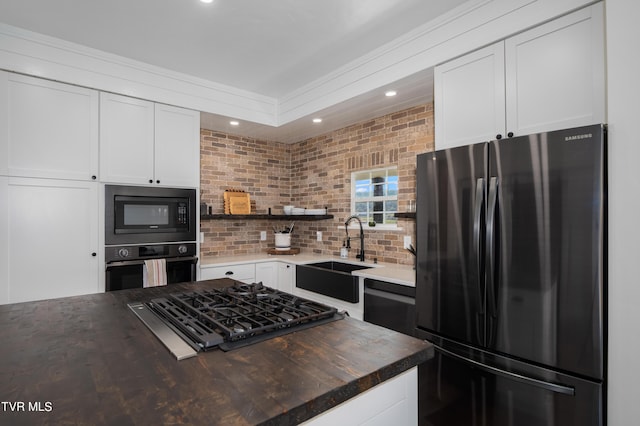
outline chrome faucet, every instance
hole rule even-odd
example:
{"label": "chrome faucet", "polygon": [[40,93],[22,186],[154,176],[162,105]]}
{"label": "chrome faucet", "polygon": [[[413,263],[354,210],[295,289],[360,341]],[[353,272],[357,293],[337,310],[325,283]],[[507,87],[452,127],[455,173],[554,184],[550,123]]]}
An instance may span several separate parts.
{"label": "chrome faucet", "polygon": [[358,221],[360,229],[360,252],[357,258],[361,261],[365,261],[364,239],[364,235],[362,223],[359,217],[352,215],[346,220],[345,225],[345,230],[347,238],[346,241],[346,248],[350,250],[350,239],[348,231],[348,226],[350,221],[354,219]]}

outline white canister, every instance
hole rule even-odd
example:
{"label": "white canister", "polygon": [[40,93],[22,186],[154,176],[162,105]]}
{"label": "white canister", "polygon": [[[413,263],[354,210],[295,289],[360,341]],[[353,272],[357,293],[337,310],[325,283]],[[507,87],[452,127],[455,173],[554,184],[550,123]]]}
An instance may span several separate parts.
{"label": "white canister", "polygon": [[290,249],[291,245],[291,234],[289,233],[276,233],[275,236],[275,244],[276,250],[286,250]]}
{"label": "white canister", "polygon": [[346,247],[342,247],[340,250],[340,257],[343,258],[347,258],[348,256],[348,249]]}

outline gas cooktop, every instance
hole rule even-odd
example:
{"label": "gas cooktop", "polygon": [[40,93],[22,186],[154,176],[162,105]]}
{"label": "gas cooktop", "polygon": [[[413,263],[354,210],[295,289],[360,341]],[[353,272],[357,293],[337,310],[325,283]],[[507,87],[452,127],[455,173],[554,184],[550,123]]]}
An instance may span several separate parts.
{"label": "gas cooktop", "polygon": [[[195,354],[180,357],[165,340],[167,336],[174,340],[165,330],[158,332],[159,328],[169,328],[197,352],[218,348],[226,351],[309,327],[344,318],[345,313],[341,313],[335,308],[265,286],[261,283],[248,284],[237,282],[232,286],[187,292],[173,293],[165,297],[156,298],[147,303],[136,303],[128,305],[133,311],[163,342],[179,360]],[[150,317],[148,311],[154,312],[156,318]]]}

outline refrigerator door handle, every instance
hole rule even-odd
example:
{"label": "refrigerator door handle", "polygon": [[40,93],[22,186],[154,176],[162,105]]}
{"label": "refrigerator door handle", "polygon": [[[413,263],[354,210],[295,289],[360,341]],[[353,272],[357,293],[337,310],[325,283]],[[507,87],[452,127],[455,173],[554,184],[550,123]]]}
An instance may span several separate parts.
{"label": "refrigerator door handle", "polygon": [[575,396],[575,388],[570,386],[548,382],[538,379],[507,371],[491,366],[482,363],[457,354],[434,344],[434,349],[448,356],[472,365],[484,371],[497,375],[522,383],[538,387],[553,392],[573,396]]}
{"label": "refrigerator door handle", "polygon": [[484,203],[485,187],[485,182],[484,178],[478,178],[476,182],[476,188],[474,213],[473,236],[474,240],[473,245],[475,252],[476,268],[478,280],[477,283],[478,295],[478,313],[483,315],[484,311],[481,285],[482,283],[482,272],[483,260],[482,258],[481,227],[482,212]]}
{"label": "refrigerator door handle", "polygon": [[497,314],[495,295],[496,272],[495,268],[496,262],[496,245],[495,236],[496,218],[498,183],[497,177],[491,177],[489,184],[488,204],[487,211],[486,238],[486,254],[488,258],[487,277],[486,285],[487,289],[488,309],[490,315],[495,318]]}

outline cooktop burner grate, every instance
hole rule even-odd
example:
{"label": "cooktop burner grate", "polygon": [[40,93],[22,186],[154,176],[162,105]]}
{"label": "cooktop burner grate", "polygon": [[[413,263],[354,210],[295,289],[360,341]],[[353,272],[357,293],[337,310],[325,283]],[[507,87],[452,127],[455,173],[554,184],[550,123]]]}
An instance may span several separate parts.
{"label": "cooktop burner grate", "polygon": [[166,297],[153,299],[148,305],[151,309],[175,327],[204,350],[218,346],[224,350],[283,334],[309,326],[342,318],[335,308],[325,305],[265,286],[261,283],[245,284],[239,282],[229,287],[171,294]]}

